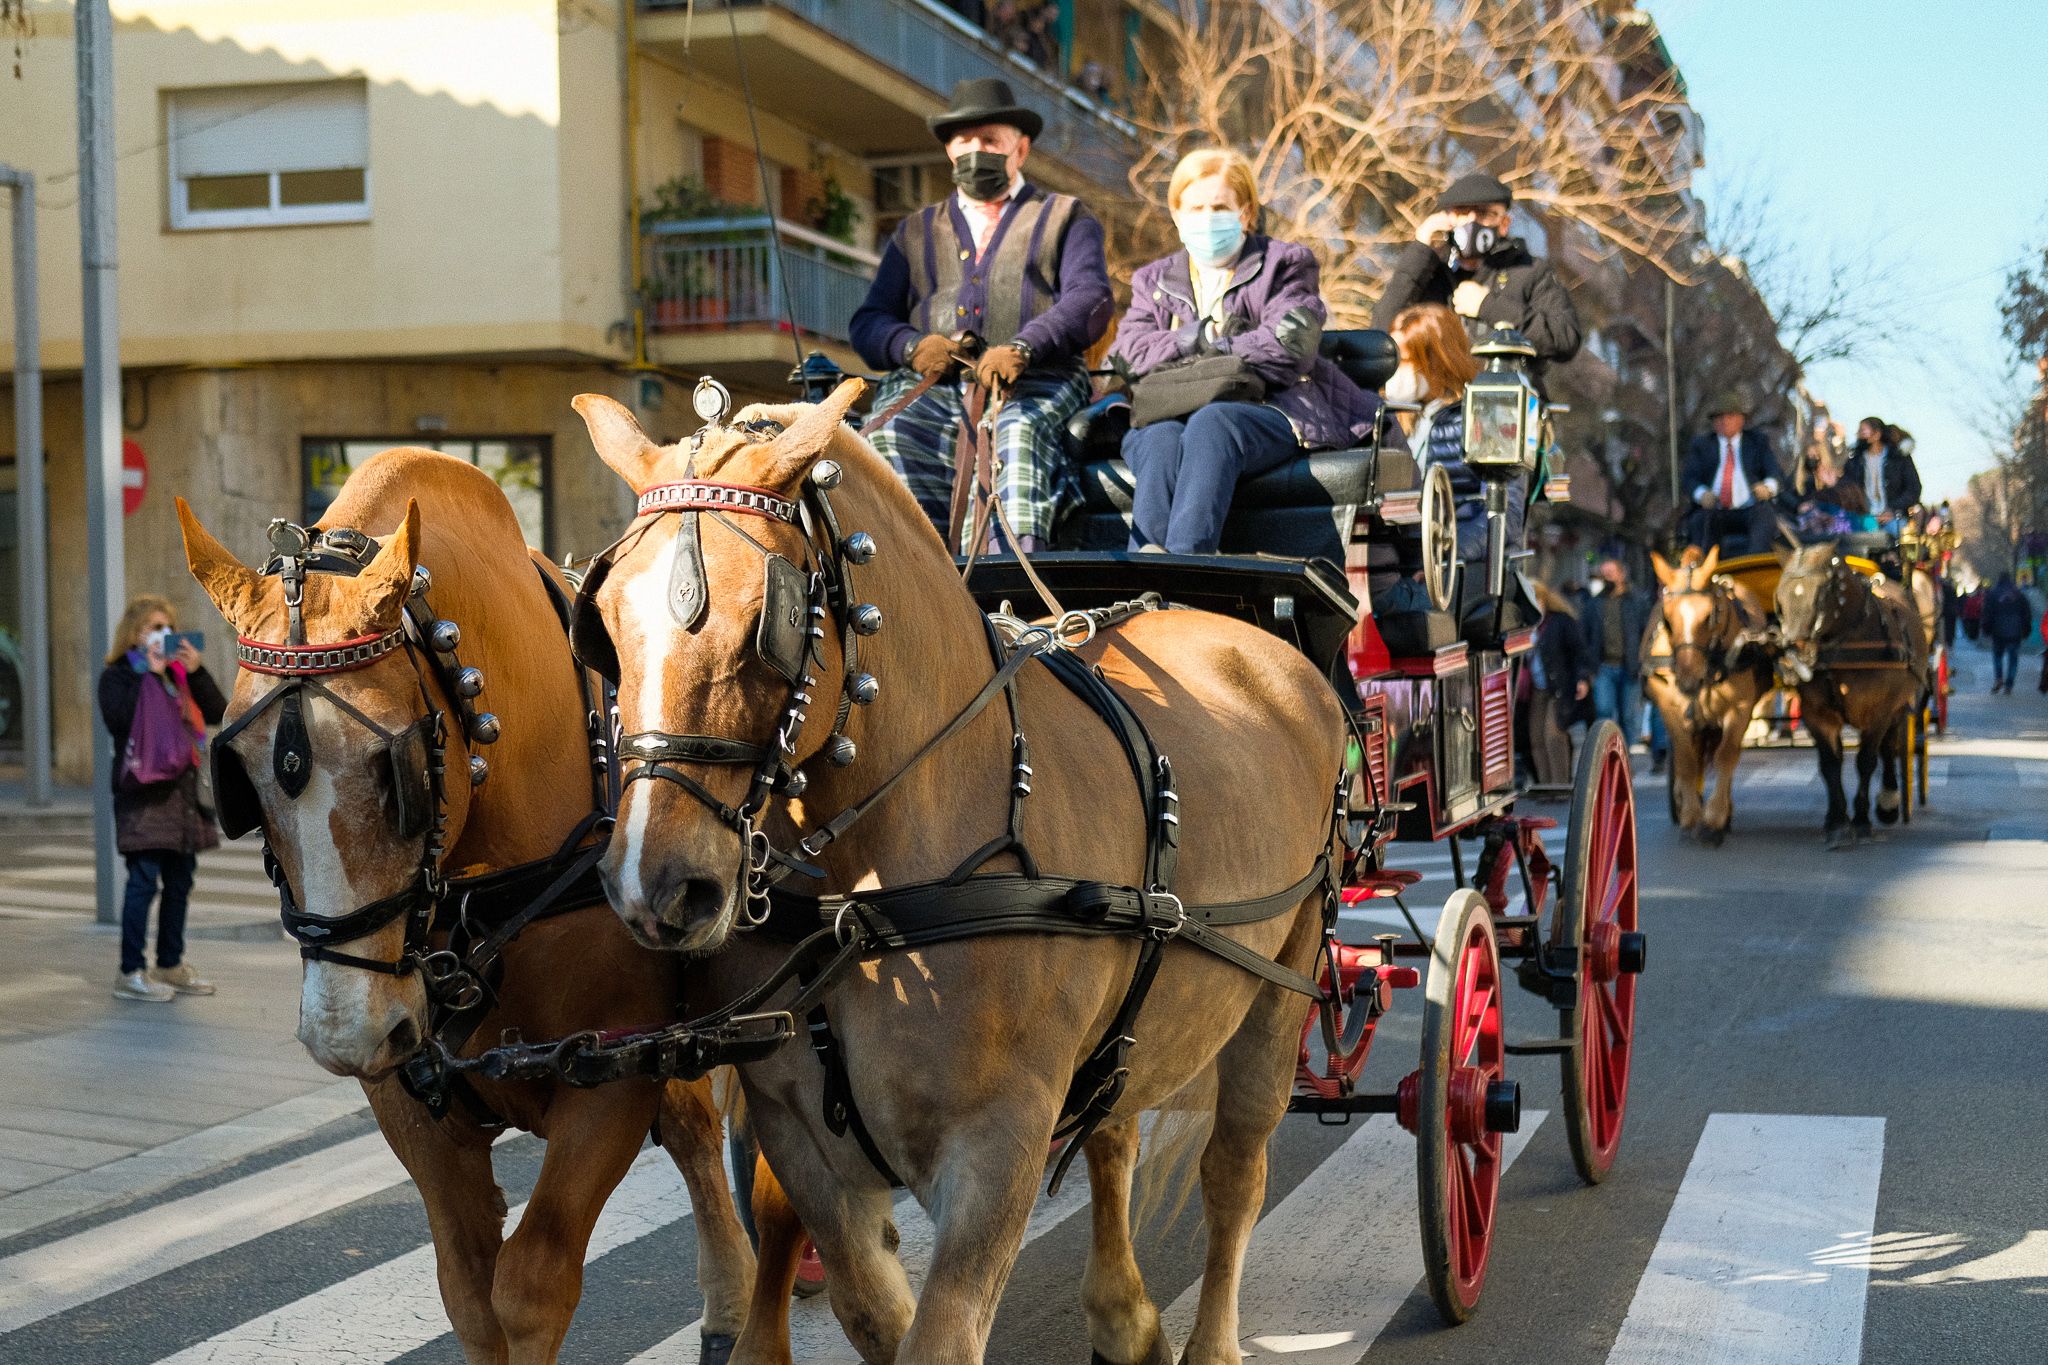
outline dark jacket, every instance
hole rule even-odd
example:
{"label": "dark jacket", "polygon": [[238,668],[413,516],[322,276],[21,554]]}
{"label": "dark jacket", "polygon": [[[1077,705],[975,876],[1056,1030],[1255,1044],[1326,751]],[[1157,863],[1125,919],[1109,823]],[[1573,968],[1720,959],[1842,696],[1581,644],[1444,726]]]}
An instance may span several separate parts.
{"label": "dark jacket", "polygon": [[1584,633],[1575,617],[1561,613],[1546,613],[1538,623],[1536,640],[1545,678],[1545,693],[1556,703],[1558,724],[1564,728],[1592,717],[1595,709],[1590,687],[1584,698],[1576,696],[1577,684],[1591,681],[1598,669],[1599,657],[1588,649]]}
{"label": "dark jacket", "polygon": [[[1623,638],[1621,654],[1625,677],[1632,682],[1639,677],[1641,665],[1641,643],[1648,629],[1654,606],[1651,597],[1632,587],[1624,591],[1621,603]],[[1574,598],[1573,603],[1589,657],[1596,669],[1604,664],[1605,657],[1605,594],[1595,596],[1583,588]]]}
{"label": "dark jacket", "polygon": [[[1103,335],[1113,314],[1114,301],[1106,266],[1102,225],[1087,209],[1076,204],[1059,241],[1035,244],[1021,236],[1014,239],[1005,230],[1020,209],[1046,193],[1027,182],[991,244],[988,275],[1014,274],[1022,280],[1022,313],[1027,319],[1012,337],[989,338],[998,343],[1014,339],[1030,345],[1036,366],[1073,364]],[[950,335],[969,330],[987,337],[989,332],[964,313],[950,320],[926,318],[926,329],[913,322],[942,269],[924,248],[940,242],[971,244],[972,239],[956,195],[930,206],[900,223],[885,250],[865,301],[853,314],[848,335],[865,362],[876,369],[892,369],[905,364],[910,350],[927,331]],[[981,270],[976,269],[963,291],[961,306],[968,309]],[[1021,259],[1006,258],[1006,248]]]}
{"label": "dark jacket", "polygon": [[1287,417],[1306,448],[1342,448],[1367,443],[1380,406],[1377,397],[1360,388],[1318,351],[1327,309],[1319,295],[1319,266],[1305,247],[1256,234],[1247,239],[1224,295],[1224,333],[1204,341],[1196,308],[1189,255],[1183,250],[1139,268],[1133,280],[1131,305],[1120,324],[1112,352],[1140,376],[1172,361],[1207,351],[1239,355],[1268,385],[1267,402]]}
{"label": "dark jacket", "polygon": [[1468,330],[1481,340],[1500,322],[1517,328],[1536,349],[1540,365],[1568,360],[1579,351],[1583,336],[1581,323],[1569,296],[1547,261],[1534,258],[1520,237],[1505,239],[1475,269],[1453,270],[1434,248],[1420,242],[1409,242],[1395,260],[1386,288],[1373,314],[1372,326],[1388,330],[1399,311],[1413,304],[1434,303],[1449,306],[1458,283],[1476,279],[1486,284],[1488,292],[1475,321],[1467,319]]}
{"label": "dark jacket", "polygon": [[[1681,471],[1681,486],[1687,498],[1696,502],[1702,490],[1718,493],[1717,484],[1721,461],[1721,439],[1717,433],[1708,432],[1695,435],[1689,443]],[[1745,429],[1738,437],[1738,460],[1747,484],[1752,485],[1769,480],[1776,485],[1781,496],[1785,490],[1785,480],[1768,436],[1760,431]]]}
{"label": "dark jacket", "polygon": [[[219,836],[214,822],[201,811],[198,801],[198,771],[192,768],[174,780],[131,790],[121,786],[120,769],[146,676],[154,683],[154,675],[137,671],[125,657],[105,667],[97,686],[99,710],[113,741],[113,779],[117,848],[123,854],[164,851],[190,853],[218,846]],[[207,724],[218,724],[227,708],[225,699],[203,666],[188,676],[187,684]]]}
{"label": "dark jacket", "polygon": [[2023,642],[2031,632],[2033,620],[2032,604],[2017,586],[2007,583],[1994,587],[1985,599],[1982,615],[1982,630],[1995,642],[2003,644]]}
{"label": "dark jacket", "polygon": [[[1902,513],[1920,502],[1922,495],[1922,483],[1912,457],[1894,449],[1886,451],[1883,473],[1886,506],[1890,514]],[[1841,478],[1859,489],[1865,488],[1868,473],[1866,450],[1858,448],[1845,461]]]}

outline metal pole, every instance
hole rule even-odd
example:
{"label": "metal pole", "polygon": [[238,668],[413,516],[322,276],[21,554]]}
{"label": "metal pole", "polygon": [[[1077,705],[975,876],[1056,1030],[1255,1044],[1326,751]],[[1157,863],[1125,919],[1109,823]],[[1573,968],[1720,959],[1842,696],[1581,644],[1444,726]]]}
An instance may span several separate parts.
{"label": "metal pole", "polygon": [[47,536],[45,493],[34,174],[0,165],[0,183],[12,188],[13,305],[15,312],[15,364],[14,371],[17,514],[27,802],[31,807],[48,806],[53,799],[50,719]]}
{"label": "metal pole", "polygon": [[[113,29],[108,0],[79,0],[76,10],[81,257],[83,288],[83,423],[89,578],[89,657],[96,660],[110,647],[112,631],[122,612],[126,588],[121,471],[121,427],[117,305],[116,209],[114,179],[112,53]],[[111,784],[114,758],[105,728],[95,723],[89,727],[93,737],[93,797],[98,917],[103,924],[120,921]]]}
{"label": "metal pole", "polygon": [[1664,337],[1667,401],[1667,449],[1670,485],[1674,522],[1681,514],[1684,506],[1680,486],[1677,371],[1675,352],[1675,283],[1667,274],[1664,281]]}

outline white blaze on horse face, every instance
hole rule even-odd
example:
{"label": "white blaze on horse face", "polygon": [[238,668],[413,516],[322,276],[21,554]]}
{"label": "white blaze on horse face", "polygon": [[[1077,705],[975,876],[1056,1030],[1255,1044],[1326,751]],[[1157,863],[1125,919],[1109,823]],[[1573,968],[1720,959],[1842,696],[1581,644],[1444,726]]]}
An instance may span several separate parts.
{"label": "white blaze on horse face", "polygon": [[[665,544],[620,585],[621,613],[640,649],[633,712],[624,722],[627,732],[665,730],[668,726],[665,712],[667,667],[674,648],[675,627],[669,608],[670,555]],[[645,909],[645,885],[641,866],[648,847],[647,834],[651,803],[644,792],[634,801],[632,785],[623,799],[630,807],[622,830],[623,844],[615,883],[626,906]]]}

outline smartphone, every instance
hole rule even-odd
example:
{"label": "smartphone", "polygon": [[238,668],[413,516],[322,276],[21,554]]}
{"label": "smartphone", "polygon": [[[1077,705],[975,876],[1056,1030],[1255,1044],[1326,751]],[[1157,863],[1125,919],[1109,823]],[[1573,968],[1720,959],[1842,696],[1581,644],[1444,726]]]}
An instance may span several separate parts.
{"label": "smartphone", "polygon": [[181,643],[189,642],[196,651],[203,653],[205,648],[204,632],[184,632],[182,633],[167,633],[163,642],[163,653],[166,658],[175,657]]}

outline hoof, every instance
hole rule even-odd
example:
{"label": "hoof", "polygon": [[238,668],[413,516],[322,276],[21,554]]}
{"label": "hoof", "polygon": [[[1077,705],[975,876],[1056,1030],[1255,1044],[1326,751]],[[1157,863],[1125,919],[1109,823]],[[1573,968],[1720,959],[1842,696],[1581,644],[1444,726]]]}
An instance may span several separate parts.
{"label": "hoof", "polygon": [[1848,827],[1839,827],[1827,831],[1824,837],[1825,847],[1832,851],[1844,849],[1853,846],[1855,836]]}
{"label": "hoof", "polygon": [[730,1335],[719,1333],[705,1333],[701,1335],[700,1358],[702,1365],[728,1365],[731,1356],[736,1344],[736,1338]]}
{"label": "hoof", "polygon": [[1877,820],[1882,824],[1891,825],[1899,822],[1901,811],[1901,801],[1899,795],[1894,792],[1881,793],[1877,800],[1875,812]]}
{"label": "hoof", "polygon": [[1702,844],[1708,847],[1719,847],[1724,842],[1728,832],[1726,827],[1716,829],[1704,828],[1700,831],[1699,839]]}
{"label": "hoof", "polygon": [[[1174,1359],[1163,1331],[1154,1340],[1152,1347],[1140,1360],[1130,1365],[1174,1365]],[[1091,1349],[1091,1365],[1122,1365],[1122,1363],[1111,1361],[1099,1352]]]}
{"label": "hoof", "polygon": [[1871,842],[1875,837],[1875,827],[1867,820],[1856,822],[1853,826],[1854,836],[1857,842]]}

